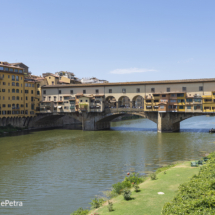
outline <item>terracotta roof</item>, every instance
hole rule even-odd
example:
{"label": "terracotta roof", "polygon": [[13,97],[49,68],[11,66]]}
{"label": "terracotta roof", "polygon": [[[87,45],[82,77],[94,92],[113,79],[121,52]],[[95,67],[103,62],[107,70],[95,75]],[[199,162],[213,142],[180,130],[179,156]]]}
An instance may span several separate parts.
{"label": "terracotta roof", "polygon": [[105,83],[81,84],[76,84],[60,85],[54,85],[44,86],[44,88],[54,88],[59,87],[63,88],[80,87],[93,87],[93,86],[97,87],[102,86],[100,87],[109,86],[116,86],[133,85],[147,85],[154,84],[152,85],[161,84],[171,84],[188,83],[196,83],[211,82],[215,82],[215,78],[210,78],[206,79],[193,79],[175,80],[168,80],[154,81],[136,82],[123,82]]}

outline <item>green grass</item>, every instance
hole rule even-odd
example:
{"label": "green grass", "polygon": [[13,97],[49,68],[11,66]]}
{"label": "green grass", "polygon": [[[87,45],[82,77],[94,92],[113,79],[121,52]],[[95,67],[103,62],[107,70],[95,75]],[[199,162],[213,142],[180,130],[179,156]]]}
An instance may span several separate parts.
{"label": "green grass", "polygon": [[[175,196],[179,186],[181,184],[188,181],[193,175],[198,173],[200,167],[196,167],[190,168],[190,162],[184,162],[173,167],[167,170],[165,170],[166,174],[165,175],[163,171],[156,175],[158,179],[156,180],[147,179],[146,181],[139,185],[141,191],[136,193],[132,188],[132,200],[127,201],[120,195],[110,200],[113,204],[114,211],[110,212],[109,213],[106,202],[101,208],[91,211],[90,211],[89,215],[96,213],[102,215],[107,215],[105,214],[112,215],[157,215],[161,214],[162,208],[165,203],[171,201]],[[157,192],[164,192],[164,195],[158,195]]]}

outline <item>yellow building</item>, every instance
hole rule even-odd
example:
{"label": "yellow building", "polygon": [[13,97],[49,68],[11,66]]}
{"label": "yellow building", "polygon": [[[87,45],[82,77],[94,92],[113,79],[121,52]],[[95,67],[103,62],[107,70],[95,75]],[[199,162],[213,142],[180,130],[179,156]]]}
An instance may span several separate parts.
{"label": "yellow building", "polygon": [[19,67],[13,66],[9,64],[6,62],[0,62],[0,118],[7,117],[15,117],[24,116],[25,109],[24,104],[25,104],[24,97],[24,75],[23,71],[24,70]]}
{"label": "yellow building", "polygon": [[0,62],[0,118],[8,118],[25,117],[36,116],[36,110],[39,111],[38,106],[39,108],[39,103],[41,96],[41,92],[38,96],[38,91],[37,85],[41,82],[34,79],[25,78],[24,69],[10,64],[6,62]]}

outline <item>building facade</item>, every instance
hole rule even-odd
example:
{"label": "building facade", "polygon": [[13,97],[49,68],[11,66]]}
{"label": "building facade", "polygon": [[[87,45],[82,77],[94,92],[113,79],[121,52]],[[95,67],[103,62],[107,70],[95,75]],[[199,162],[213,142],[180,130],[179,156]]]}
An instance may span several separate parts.
{"label": "building facade", "polygon": [[[155,81],[141,82],[110,83],[94,84],[59,85],[51,86],[44,86],[41,93],[45,92],[43,100],[45,101],[50,98],[50,101],[54,101],[54,97],[58,100],[63,101],[64,95],[69,95],[74,97],[77,99],[76,95],[81,95],[86,98],[93,97],[99,94],[103,96],[104,103],[103,108],[142,108],[146,111],[167,112],[215,112],[215,79],[192,79],[190,80]],[[76,111],[80,110],[80,105],[76,105]],[[91,112],[93,111],[87,107],[87,111]],[[90,103],[86,105],[90,108]],[[77,100],[76,104],[80,102]]]}

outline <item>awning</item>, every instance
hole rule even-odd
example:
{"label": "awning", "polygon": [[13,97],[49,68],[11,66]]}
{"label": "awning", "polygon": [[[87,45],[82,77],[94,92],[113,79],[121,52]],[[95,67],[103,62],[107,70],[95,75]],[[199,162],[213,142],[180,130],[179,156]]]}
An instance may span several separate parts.
{"label": "awning", "polygon": [[59,109],[63,107],[62,106],[58,106]]}
{"label": "awning", "polygon": [[146,106],[147,108],[151,108],[153,106]]}
{"label": "awning", "polygon": [[158,108],[160,106],[154,106],[154,108]]}

